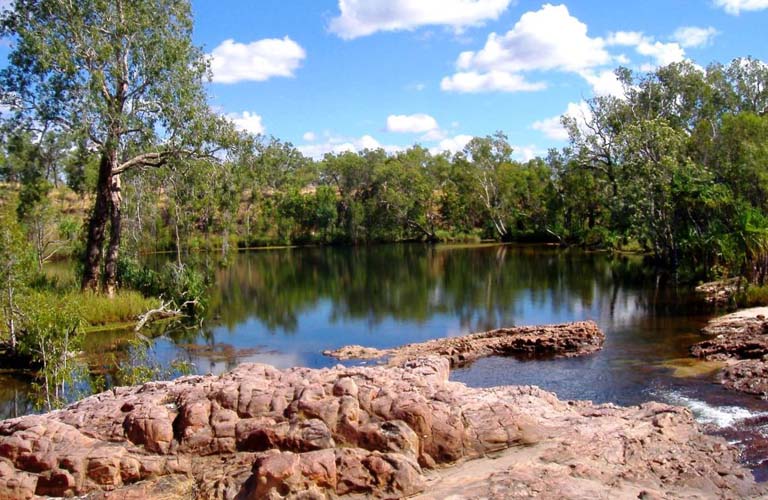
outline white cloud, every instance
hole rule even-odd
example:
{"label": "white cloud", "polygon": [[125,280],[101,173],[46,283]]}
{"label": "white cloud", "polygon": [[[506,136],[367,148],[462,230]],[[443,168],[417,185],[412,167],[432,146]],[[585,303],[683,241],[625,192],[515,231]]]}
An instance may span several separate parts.
{"label": "white cloud", "polygon": [[568,139],[568,133],[562,125],[561,120],[560,115],[536,121],[531,126],[533,129],[541,132],[546,136],[551,139],[559,141],[564,141]]}
{"label": "white cloud", "polygon": [[621,31],[610,33],[606,40],[606,45],[611,46],[617,45],[620,46],[636,46],[646,40],[645,36],[642,32],[632,31]]}
{"label": "white cloud", "polygon": [[490,34],[482,50],[475,52],[463,52],[459,57],[457,64],[458,68],[464,70],[472,69],[485,71],[496,70],[515,73],[523,71],[557,69],[573,71],[609,63],[611,58],[604,48],[604,42],[599,38],[590,38],[587,34],[587,26],[569,13],[565,5],[554,6],[546,4],[538,11],[525,13],[510,31],[503,35]]}
{"label": "white cloud", "polygon": [[541,153],[536,145],[529,145],[527,146],[512,146],[513,150],[512,157],[516,160],[523,162],[529,161],[541,155]]}
{"label": "white cloud", "polygon": [[[551,139],[559,141],[564,141],[568,140],[568,133],[561,123],[561,115],[552,117],[534,122],[531,126],[534,130],[538,130]],[[578,103],[569,103],[563,115],[576,119],[578,123],[583,123],[589,120],[591,116],[591,111],[585,100]]]}
{"label": "white cloud", "polygon": [[[657,41],[652,37],[636,31],[621,31],[612,33],[606,38],[605,42],[607,46],[628,46],[633,47],[637,53],[644,56],[654,58],[656,66],[663,66],[675,62],[679,62],[685,58],[685,52],[682,46],[693,46],[691,45],[686,45],[679,41],[676,35],[680,31],[679,29],[673,37],[677,41],[666,43]],[[653,67],[646,63],[644,67]],[[688,29],[700,29],[698,28],[685,28]],[[690,37],[696,35],[687,34]]]}
{"label": "white cloud", "polygon": [[718,32],[714,27],[709,27],[705,28],[690,26],[681,27],[676,30],[672,38],[679,43],[682,47],[689,48],[705,47],[711,45]]}
{"label": "white cloud", "polygon": [[584,70],[580,74],[592,87],[593,93],[598,96],[607,96],[624,97],[624,90],[623,86],[617,77],[613,70],[604,70],[600,71]]}
{"label": "white cloud", "polygon": [[433,142],[442,140],[446,137],[447,133],[439,128],[437,128],[426,132],[420,139],[427,142]]}
{"label": "white cloud", "polygon": [[728,13],[732,15],[739,15],[741,11],[755,11],[768,9],[768,0],[715,0],[715,5],[723,8]]}
{"label": "white cloud", "polygon": [[439,129],[438,123],[431,115],[420,113],[409,115],[390,115],[387,119],[386,129],[388,132],[405,133],[425,133]]}
{"label": "white cloud", "polygon": [[440,154],[446,151],[452,154],[463,150],[467,143],[473,139],[473,136],[469,135],[458,135],[441,140],[437,146],[430,148],[430,152],[435,155]]}
{"label": "white cloud", "polygon": [[655,59],[657,65],[662,66],[681,61],[685,59],[685,51],[677,42],[665,43],[657,41],[653,42],[649,41],[645,41],[636,46],[636,51],[642,55],[651,57]]}
{"label": "white cloud", "polygon": [[388,153],[392,153],[403,150],[403,147],[394,145],[384,145],[370,135],[364,135],[358,138],[351,138],[327,135],[324,142],[320,143],[308,144],[298,146],[297,149],[305,156],[319,160],[327,153],[332,153],[337,154],[347,152],[358,152],[366,149],[373,150],[381,148]]}
{"label": "white cloud", "polygon": [[314,142],[317,138],[315,133],[311,131],[307,131],[309,132],[304,133],[302,137],[303,137],[304,141],[309,142]]}
{"label": "white cloud", "polygon": [[458,31],[470,26],[477,26],[488,20],[496,20],[507,8],[512,0],[339,0],[340,15],[330,21],[330,31],[345,39],[352,39],[383,31],[412,30],[423,25],[443,25],[451,27]]}
{"label": "white cloud", "polygon": [[219,83],[235,83],[243,81],[264,81],[274,77],[292,77],[306,56],[304,49],[297,43],[287,36],[281,39],[263,39],[246,44],[227,39],[214,49],[210,55],[213,81]]}
{"label": "white cloud", "polygon": [[441,90],[448,91],[466,93],[473,93],[495,91],[509,92],[538,91],[546,88],[546,83],[542,82],[529,82],[522,75],[509,73],[502,71],[492,71],[485,73],[472,72],[458,72],[449,77],[444,77],[441,82]]}
{"label": "white cloud", "polygon": [[504,91],[508,92],[541,90],[547,86],[544,82],[528,82],[521,73],[532,71],[555,70],[570,72],[577,72],[611,63],[612,57],[605,49],[604,39],[589,37],[587,25],[571,15],[565,5],[554,6],[546,3],[540,10],[525,13],[510,31],[502,35],[491,33],[482,49],[478,51],[465,51],[460,54],[456,63],[458,72],[442,80],[441,86],[442,90],[463,92]]}
{"label": "white cloud", "polygon": [[225,115],[235,126],[239,130],[248,132],[256,135],[263,134],[265,130],[265,128],[262,122],[262,117],[257,114],[246,111],[240,113],[232,113]]}

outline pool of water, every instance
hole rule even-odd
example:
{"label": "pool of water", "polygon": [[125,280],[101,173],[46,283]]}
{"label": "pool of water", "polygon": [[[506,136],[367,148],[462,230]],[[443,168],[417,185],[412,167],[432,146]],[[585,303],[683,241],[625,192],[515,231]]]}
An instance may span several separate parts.
{"label": "pool of water", "polygon": [[[487,358],[452,373],[453,379],[480,387],[508,384],[533,384],[555,392],[562,399],[582,399],[626,405],[656,400],[688,406],[700,420],[732,441],[750,444],[744,455],[760,477],[765,477],[761,444],[768,425],[768,403],[724,390],[713,382],[713,366],[689,359],[688,347],[702,338],[697,332],[716,312],[685,287],[678,287],[637,256],[619,256],[542,247],[493,245],[471,246],[386,245],[354,248],[313,248],[258,251],[239,254],[229,267],[218,269],[208,311],[210,319],[200,328],[175,330],[155,338],[151,354],[160,364],[181,358],[192,363],[198,373],[221,373],[243,362],[265,362],[282,368],[293,366],[325,367],[338,363],[322,355],[322,351],[353,343],[380,348],[507,326],[551,323],[589,319],[596,321],[607,335],[603,351],[583,358],[525,361],[512,358]],[[0,418],[31,411],[26,394],[29,382],[0,375]],[[119,344],[125,334],[115,333],[88,340],[91,359]]]}

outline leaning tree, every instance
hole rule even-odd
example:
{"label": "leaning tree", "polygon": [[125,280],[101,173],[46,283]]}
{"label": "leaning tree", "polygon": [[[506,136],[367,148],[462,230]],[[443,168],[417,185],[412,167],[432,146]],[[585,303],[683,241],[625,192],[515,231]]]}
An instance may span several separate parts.
{"label": "leaning tree", "polygon": [[193,20],[189,0],[17,0],[2,15],[0,35],[12,41],[7,67],[0,72],[0,100],[13,111],[13,125],[42,132],[56,129],[88,142],[90,150],[100,158],[99,170],[93,208],[88,224],[83,266],[82,289],[98,290],[100,284],[102,260],[104,265],[103,288],[108,295],[114,294],[121,232],[121,175],[129,171],[161,166],[174,159],[212,154],[216,137],[227,127],[221,119],[214,118],[207,105],[204,84],[209,75],[205,54],[192,43]]}

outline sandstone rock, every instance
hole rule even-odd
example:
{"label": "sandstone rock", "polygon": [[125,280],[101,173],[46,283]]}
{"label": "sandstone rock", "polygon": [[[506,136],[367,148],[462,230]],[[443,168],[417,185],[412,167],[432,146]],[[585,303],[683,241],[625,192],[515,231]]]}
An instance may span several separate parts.
{"label": "sandstone rock", "polygon": [[440,338],[421,343],[411,344],[394,349],[382,350],[357,346],[348,346],[332,351],[324,351],[325,355],[342,359],[370,359],[388,357],[390,365],[396,366],[410,360],[432,355],[446,356],[450,361],[452,367],[459,367],[470,363],[480,358],[495,355],[512,355],[528,357],[545,356],[571,357],[589,354],[600,350],[605,339],[604,334],[594,322],[585,321],[565,324],[525,327],[506,328],[456,337]]}
{"label": "sandstone rock", "polygon": [[[678,492],[690,496],[750,497],[765,493],[738,460],[738,451],[720,438],[703,435],[687,410],[657,403],[628,408],[584,402],[563,402],[551,393],[530,386],[475,389],[450,381],[448,357],[409,358],[402,366],[350,367],[316,370],[297,368],[280,371],[265,365],[245,364],[222,376],[196,376],[130,388],[119,388],[85,399],[61,411],[0,422],[0,498],[25,499],[37,494],[99,498],[320,498],[355,495],[364,497],[397,498],[421,493],[443,498],[452,490],[450,473],[481,463],[483,467],[463,479],[466,492],[491,498],[548,494],[567,498],[636,496],[642,491]],[[557,344],[556,335],[540,343],[538,334],[522,343],[533,346]],[[509,342],[492,336],[485,345],[488,353]],[[490,454],[514,456],[512,461],[487,462]]]}
{"label": "sandstone rock", "polygon": [[768,307],[748,309],[714,319],[701,332],[714,337],[691,346],[691,352],[693,356],[709,360],[726,361],[727,365],[718,373],[717,378],[726,388],[761,396],[768,396],[768,318]]}
{"label": "sandstone rock", "polygon": [[727,388],[764,397],[768,397],[768,362],[761,360],[748,360],[740,361],[730,364],[721,370],[717,377],[720,382]]}

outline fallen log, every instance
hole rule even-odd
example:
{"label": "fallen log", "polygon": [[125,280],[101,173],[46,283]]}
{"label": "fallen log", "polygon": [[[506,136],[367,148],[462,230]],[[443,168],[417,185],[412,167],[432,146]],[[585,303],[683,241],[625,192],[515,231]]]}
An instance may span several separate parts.
{"label": "fallen log", "polygon": [[139,316],[134,331],[138,332],[149,323],[156,321],[178,317],[186,317],[186,313],[181,312],[189,306],[194,306],[198,305],[198,300],[186,301],[178,308],[171,308],[176,305],[173,301],[163,302],[161,299],[161,304],[158,308],[149,310]]}

